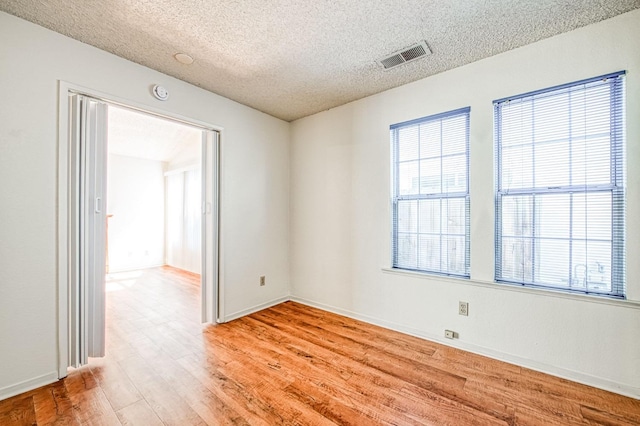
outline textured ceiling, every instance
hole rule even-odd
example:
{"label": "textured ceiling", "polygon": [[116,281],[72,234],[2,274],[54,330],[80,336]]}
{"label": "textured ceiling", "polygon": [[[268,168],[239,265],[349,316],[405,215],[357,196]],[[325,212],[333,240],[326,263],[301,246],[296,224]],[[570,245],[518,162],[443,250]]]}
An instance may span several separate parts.
{"label": "textured ceiling", "polygon": [[[285,120],[293,120],[450,69],[629,11],[640,7],[640,0],[390,0],[383,1],[311,0],[0,0],[0,9],[86,43],[170,75]],[[375,60],[420,41],[425,40],[433,53],[425,58],[384,72]],[[172,56],[179,52],[187,53],[196,60],[192,65],[179,64]]]}
{"label": "textured ceiling", "polygon": [[108,150],[110,154],[114,154],[151,160],[169,162],[178,158],[184,161],[188,157],[191,163],[195,163],[199,155],[202,136],[201,130],[185,125],[153,116],[114,106],[109,106],[108,113]]}

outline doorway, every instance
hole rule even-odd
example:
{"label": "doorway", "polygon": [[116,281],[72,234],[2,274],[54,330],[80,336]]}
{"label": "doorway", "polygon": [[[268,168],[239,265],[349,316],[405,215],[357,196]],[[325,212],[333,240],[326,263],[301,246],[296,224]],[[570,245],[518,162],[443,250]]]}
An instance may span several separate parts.
{"label": "doorway", "polygon": [[110,274],[168,265],[197,274],[201,273],[201,246],[202,192],[201,153],[202,131],[196,128],[121,107],[108,105],[107,110],[107,217],[106,272]]}
{"label": "doorway", "polygon": [[[219,306],[218,275],[218,184],[219,130],[201,123],[137,108],[124,102],[61,83],[60,87],[59,204],[59,377],[64,377],[68,367],[86,364],[89,357],[105,356],[105,273],[130,270],[173,263],[200,274],[200,318],[203,323],[217,322]],[[116,167],[109,185],[121,188],[114,200],[117,211],[110,210],[109,196],[117,193],[107,190],[107,165]],[[168,208],[179,198],[190,205],[178,216]],[[137,135],[150,132],[156,134],[141,144],[130,143]],[[165,138],[173,133],[176,138]],[[126,133],[124,138],[117,132]],[[164,137],[165,143],[157,142]]]}

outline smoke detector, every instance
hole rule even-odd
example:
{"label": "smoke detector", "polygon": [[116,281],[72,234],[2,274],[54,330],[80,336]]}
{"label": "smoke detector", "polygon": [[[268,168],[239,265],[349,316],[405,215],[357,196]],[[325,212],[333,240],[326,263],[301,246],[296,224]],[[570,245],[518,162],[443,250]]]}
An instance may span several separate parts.
{"label": "smoke detector", "polygon": [[168,99],[169,95],[168,91],[165,87],[158,85],[154,85],[152,89],[153,94],[158,100],[165,101]]}
{"label": "smoke detector", "polygon": [[385,70],[389,70],[398,66],[424,57],[432,53],[424,40],[420,42],[401,50],[393,53],[377,61]]}

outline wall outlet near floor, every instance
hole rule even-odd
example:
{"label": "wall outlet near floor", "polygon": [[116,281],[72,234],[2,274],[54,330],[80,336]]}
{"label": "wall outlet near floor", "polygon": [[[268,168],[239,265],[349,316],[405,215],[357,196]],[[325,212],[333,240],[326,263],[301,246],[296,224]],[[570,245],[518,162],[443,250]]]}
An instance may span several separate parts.
{"label": "wall outlet near floor", "polygon": [[451,339],[458,338],[458,333],[455,332],[450,330],[445,330],[445,338]]}
{"label": "wall outlet near floor", "polygon": [[459,315],[468,316],[469,310],[468,302],[459,301]]}
{"label": "wall outlet near floor", "polygon": [[260,281],[259,279],[260,286],[265,286],[266,282],[266,277],[264,276],[260,276]]}

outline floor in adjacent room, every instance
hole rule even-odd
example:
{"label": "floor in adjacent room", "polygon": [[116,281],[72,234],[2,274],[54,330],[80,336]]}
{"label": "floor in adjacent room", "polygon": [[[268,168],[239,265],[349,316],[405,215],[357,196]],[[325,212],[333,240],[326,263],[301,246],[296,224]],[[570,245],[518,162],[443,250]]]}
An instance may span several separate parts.
{"label": "floor in adjacent room", "polygon": [[213,424],[275,425],[280,424],[320,425],[328,424],[372,425],[377,424],[410,425],[522,424],[539,425],[603,424],[640,425],[640,401],[635,400],[385,329],[289,301],[227,324],[203,327],[200,323],[199,276],[172,268],[164,267],[107,276],[107,357],[91,360],[89,365],[72,371],[64,380],[0,402],[0,425],[96,424],[103,425],[190,425]]}

